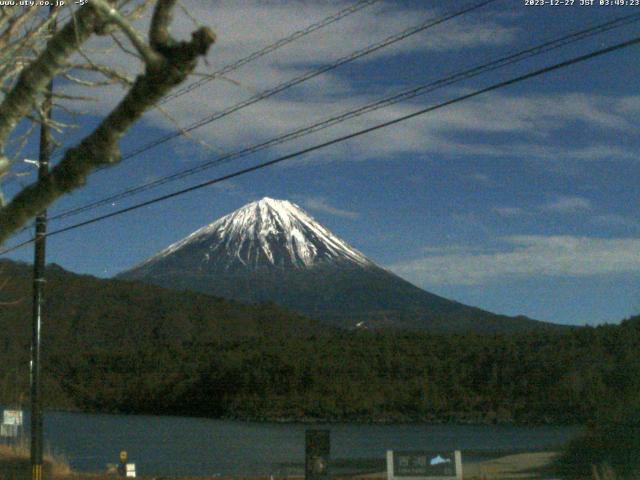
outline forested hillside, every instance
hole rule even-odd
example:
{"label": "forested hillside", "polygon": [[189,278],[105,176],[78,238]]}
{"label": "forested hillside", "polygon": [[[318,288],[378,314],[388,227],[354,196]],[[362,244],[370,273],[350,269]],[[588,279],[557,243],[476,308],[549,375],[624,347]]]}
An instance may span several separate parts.
{"label": "forested hillside", "polygon": [[[75,370],[91,367],[84,357],[106,353],[114,358],[136,357],[135,366],[146,359],[153,360],[158,379],[165,378],[161,370],[179,359],[171,358],[160,364],[162,356],[194,340],[205,343],[234,338],[268,337],[273,338],[325,333],[328,328],[271,304],[251,306],[192,292],[179,292],[133,282],[99,279],[91,276],[73,274],[53,265],[47,268],[43,325],[44,382],[50,405],[69,407],[79,405],[76,394],[62,388]],[[26,399],[28,394],[28,367],[31,330],[31,269],[30,265],[0,260],[0,402],[13,402]],[[116,375],[107,364],[96,364],[91,373],[104,379],[107,390],[110,376]],[[117,363],[117,368],[127,369],[132,365]],[[137,367],[129,371],[130,376],[137,376]],[[139,380],[149,383],[155,380],[147,378]]]}
{"label": "forested hillside", "polygon": [[382,333],[345,333],[321,337],[313,336],[291,338],[286,341],[268,336],[213,342],[193,341],[170,347],[141,352],[131,348],[107,349],[89,348],[83,352],[51,358],[52,362],[65,375],[64,390],[80,408],[134,412],[190,414],[220,417],[266,419],[316,419],[376,421],[492,422],[543,423],[583,423],[591,419],[594,413],[635,396],[640,388],[640,362],[636,360],[640,339],[640,322],[636,319],[620,326],[578,330],[561,336],[531,335],[514,337],[446,336]]}
{"label": "forested hillside", "polygon": [[[100,411],[174,414],[253,419],[391,421],[557,423],[587,423],[599,411],[631,401],[640,390],[640,316],[616,325],[514,335],[451,335],[331,330],[270,305],[245,306],[196,294],[178,293],[133,283],[76,276],[54,267],[49,273],[44,347],[47,396],[50,406]],[[16,305],[3,305],[0,320],[0,402],[11,402],[28,392],[29,299],[19,299],[18,291],[28,291],[17,271],[2,291],[2,301],[19,300]],[[12,264],[4,266],[4,273],[11,273]]]}

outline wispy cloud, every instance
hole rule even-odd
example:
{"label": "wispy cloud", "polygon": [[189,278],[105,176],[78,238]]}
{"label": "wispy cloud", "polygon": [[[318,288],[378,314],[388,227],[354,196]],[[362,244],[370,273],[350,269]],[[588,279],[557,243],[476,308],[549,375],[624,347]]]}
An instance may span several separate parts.
{"label": "wispy cloud", "polygon": [[468,175],[465,178],[471,181],[485,186],[489,186],[493,185],[493,181],[489,175],[482,173],[476,172]]}
{"label": "wispy cloud", "polygon": [[473,246],[452,251],[450,247],[440,251],[431,250],[429,254],[421,258],[396,264],[389,267],[394,272],[420,285],[477,285],[506,278],[557,277],[561,276],[576,277],[611,274],[632,273],[640,274],[640,238],[625,238],[611,239],[569,236],[511,236],[500,239],[507,245],[499,251],[477,253],[477,247]]}
{"label": "wispy cloud", "polygon": [[491,210],[500,216],[505,217],[515,217],[520,216],[526,214],[525,210],[519,207],[513,207],[505,206],[503,207],[495,207]]}
{"label": "wispy cloud", "polygon": [[359,213],[354,211],[340,208],[331,205],[325,197],[302,197],[300,201],[306,208],[318,212],[326,213],[330,215],[351,219],[359,218]]}
{"label": "wispy cloud", "polygon": [[[311,157],[327,160],[364,160],[370,158],[393,158],[402,154],[519,157],[523,159],[564,160],[634,159],[638,156],[632,148],[612,143],[609,137],[594,139],[591,145],[557,147],[551,139],[561,129],[579,125],[610,132],[634,132],[640,96],[614,96],[578,93],[516,95],[502,92],[485,95],[441,110],[435,115],[427,115],[349,142],[348,146],[337,146]],[[382,3],[363,10],[259,60],[250,63],[228,75],[234,82],[214,81],[164,106],[180,125],[189,125],[302,73],[399,32],[434,15],[437,11]],[[378,100],[391,92],[389,85],[394,79],[389,77],[378,87],[372,81],[367,90],[339,69],[319,76],[292,89],[286,94],[279,94],[194,131],[192,135],[217,149],[232,151]],[[219,39],[209,55],[209,66],[201,65],[199,71],[210,73],[346,6],[348,2],[297,2],[223,1],[211,6],[210,2],[192,0],[187,3],[190,11],[202,24],[212,25]],[[447,23],[358,61],[358,69],[393,56],[510,44],[518,32],[510,24],[507,17],[495,20],[466,18]],[[420,98],[376,111],[278,148],[290,151],[406,115],[425,105],[425,101]],[[122,96],[122,89],[113,88],[105,91],[90,108],[95,115],[102,114]],[[134,74],[140,67],[139,63],[125,55],[104,55],[99,60],[118,62],[118,66]],[[169,131],[175,130],[175,124],[156,111],[145,117],[146,124]],[[179,36],[186,36],[194,25],[178,14],[173,28]],[[474,143],[469,141],[469,131],[488,137]],[[519,135],[517,142],[498,138],[495,134]],[[452,89],[445,98],[458,94]]]}
{"label": "wispy cloud", "polygon": [[539,208],[543,211],[565,214],[571,214],[591,210],[592,206],[591,201],[586,198],[578,196],[559,196],[554,199],[544,204]]}
{"label": "wispy cloud", "polygon": [[[213,112],[218,111],[321,65],[335,60],[442,14],[445,8],[413,8],[397,5],[387,6],[382,2],[358,12],[260,59],[255,60],[226,76],[233,81],[213,81],[164,107],[180,125],[189,125]],[[209,65],[200,65],[200,72],[210,73],[352,4],[346,0],[335,2],[301,2],[221,1],[212,6],[208,1],[189,0],[186,5],[192,16],[215,30],[218,39],[208,57]],[[286,94],[263,101],[211,126],[198,129],[193,135],[217,147],[232,149],[248,142],[282,133],[328,115],[379,98],[366,96],[340,69],[319,76],[296,87]],[[428,34],[419,34],[356,61],[361,66],[395,56],[437,51],[449,51],[506,44],[513,40],[518,30],[493,20],[478,21],[471,16],[456,19],[430,29]],[[128,55],[96,52],[94,59],[135,75],[141,68],[140,62]],[[100,115],[113,106],[124,93],[118,87],[104,90],[89,107],[92,114]],[[172,31],[179,37],[187,37],[194,26],[190,20],[177,12]],[[173,131],[176,126],[156,110],[144,118],[147,124]],[[97,39],[90,47],[107,46],[105,39]],[[96,94],[81,87],[74,87],[77,93]],[[140,22],[141,31],[146,29],[148,18]],[[387,112],[383,117],[388,118],[395,112]]]}
{"label": "wispy cloud", "polygon": [[591,220],[591,224],[592,223],[599,226],[604,226],[609,227],[631,229],[636,229],[640,228],[640,221],[634,218],[622,215],[609,213],[607,214],[602,214],[594,216]]}
{"label": "wispy cloud", "polygon": [[635,96],[630,96],[621,98],[617,103],[614,108],[618,111],[627,114],[633,114],[637,115],[640,114],[640,94]]}
{"label": "wispy cloud", "polygon": [[589,212],[593,210],[592,202],[587,198],[581,196],[561,195],[557,195],[543,203],[526,207],[507,206],[495,206],[490,210],[494,213],[502,217],[518,217],[536,215],[541,215],[550,213],[566,215],[572,214]]}

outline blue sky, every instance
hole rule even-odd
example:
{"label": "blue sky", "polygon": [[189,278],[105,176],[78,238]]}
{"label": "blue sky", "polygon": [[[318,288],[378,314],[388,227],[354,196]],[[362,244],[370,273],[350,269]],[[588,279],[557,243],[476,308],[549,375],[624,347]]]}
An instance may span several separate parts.
{"label": "blue sky", "polygon": [[[126,269],[196,229],[263,195],[295,201],[337,234],[373,260],[426,290],[495,312],[573,324],[616,322],[640,311],[640,227],[639,200],[640,47],[636,46],[466,101],[280,165],[52,238],[48,242],[48,260],[71,270],[106,277]],[[194,131],[191,137],[172,141],[92,176],[86,187],[59,201],[49,212],[54,214],[200,163],[225,152],[231,152],[408,88],[595,24],[640,11],[639,7],[573,6],[526,7],[522,1],[503,0],[419,34]],[[121,144],[125,152],[214,112],[433,17],[471,4],[467,1],[427,2],[381,1],[198,89],[164,105],[165,112],[151,111]],[[162,194],[438,103],[515,76],[640,35],[640,21],[480,77],[471,79],[139,195],[50,225],[52,230]],[[214,28],[220,39],[197,71],[209,73],[350,4],[346,2],[257,1],[211,2],[185,1],[191,15]],[[100,93],[98,101],[75,108],[85,110],[80,127],[59,137],[68,146],[91,129],[123,93],[112,87]],[[134,73],[140,66],[128,56],[96,53],[98,59]],[[173,28],[179,36],[194,28],[191,18],[177,13]],[[31,175],[8,183],[4,189],[10,197]],[[13,254],[12,258],[31,260],[29,247]],[[34,156],[34,142],[24,154]],[[8,245],[27,237],[17,235]],[[105,38],[93,47],[105,47]]]}

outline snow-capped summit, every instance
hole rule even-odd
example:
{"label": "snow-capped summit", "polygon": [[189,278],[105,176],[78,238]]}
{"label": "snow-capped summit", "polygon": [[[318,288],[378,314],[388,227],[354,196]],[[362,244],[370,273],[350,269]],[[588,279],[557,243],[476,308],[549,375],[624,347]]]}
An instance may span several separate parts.
{"label": "snow-capped summit", "polygon": [[171,263],[179,258],[182,265],[186,260],[191,267],[199,271],[218,272],[279,267],[284,268],[306,268],[329,262],[344,262],[361,266],[373,265],[364,255],[333,234],[293,202],[266,197],[260,200],[252,202],[206,226],[202,227],[185,238],[171,245],[134,269],[148,269],[157,264]]}
{"label": "snow-capped summit", "polygon": [[264,198],[248,204],[187,236],[136,267],[119,275],[122,279],[137,280],[173,289],[195,291],[237,301],[254,303],[273,302],[308,316],[343,328],[358,329],[394,328],[445,332],[460,331],[494,332],[521,331],[538,328],[543,324],[532,320],[505,317],[452,301],[423,290],[380,267],[317,222],[298,206],[288,201]]}

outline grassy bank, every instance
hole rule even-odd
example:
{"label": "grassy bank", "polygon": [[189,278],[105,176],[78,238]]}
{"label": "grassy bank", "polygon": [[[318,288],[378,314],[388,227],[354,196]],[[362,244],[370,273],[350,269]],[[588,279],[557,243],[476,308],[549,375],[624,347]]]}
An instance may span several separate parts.
{"label": "grassy bank", "polygon": [[[5,480],[19,480],[31,478],[31,468],[29,447],[24,443],[14,446],[0,445],[0,479]],[[58,456],[47,453],[44,457],[44,470],[47,478],[64,479],[68,478],[72,476],[72,472],[66,460],[62,456]]]}

